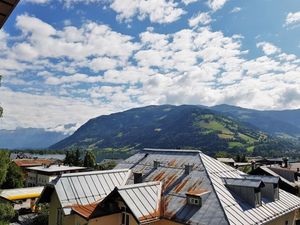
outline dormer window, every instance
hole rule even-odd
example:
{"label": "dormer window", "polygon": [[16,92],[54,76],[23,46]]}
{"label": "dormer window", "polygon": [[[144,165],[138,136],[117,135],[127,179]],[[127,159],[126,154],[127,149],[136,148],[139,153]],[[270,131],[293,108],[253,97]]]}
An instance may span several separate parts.
{"label": "dormer window", "polygon": [[250,206],[252,207],[256,207],[261,206],[262,203],[261,198],[261,189],[266,185],[260,180],[253,179],[237,178],[223,178],[223,182],[225,185],[236,197],[241,199]]}

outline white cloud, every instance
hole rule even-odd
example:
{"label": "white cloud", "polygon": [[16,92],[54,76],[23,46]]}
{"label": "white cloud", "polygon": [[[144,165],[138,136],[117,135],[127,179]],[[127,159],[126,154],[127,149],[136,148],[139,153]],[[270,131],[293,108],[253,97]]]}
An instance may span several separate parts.
{"label": "white cloud", "polygon": [[133,17],[137,16],[139,20],[143,20],[149,17],[150,22],[161,23],[170,23],[175,21],[179,19],[185,12],[184,10],[179,7],[177,3],[173,0],[165,1],[167,0],[112,0],[110,7],[118,13],[117,19],[121,21],[130,21]]}
{"label": "white cloud", "polygon": [[212,19],[209,13],[205,12],[207,13],[199,13],[198,15],[194,16],[191,18],[190,18],[188,22],[189,22],[189,26],[192,27],[199,25],[207,25],[212,22]]}
{"label": "white cloud", "polygon": [[216,11],[222,8],[228,0],[208,0],[208,6],[214,11]]}
{"label": "white cloud", "polygon": [[182,1],[185,5],[189,5],[189,4],[199,1],[197,0],[182,0]]}
{"label": "white cloud", "polygon": [[52,0],[25,0],[25,2],[37,4],[45,4],[50,2]]}
{"label": "white cloud", "polygon": [[291,13],[293,12],[288,13],[288,14],[285,21],[285,25],[288,26],[292,26],[299,25],[300,23],[300,10],[299,12]]}
{"label": "white cloud", "polygon": [[257,47],[262,49],[265,54],[267,55],[271,55],[276,53],[280,53],[281,51],[282,50],[271,43],[267,42],[259,42],[258,44],[257,42]]}
{"label": "white cloud", "polygon": [[242,9],[239,7],[235,7],[229,12],[232,13],[237,13],[241,11]]}

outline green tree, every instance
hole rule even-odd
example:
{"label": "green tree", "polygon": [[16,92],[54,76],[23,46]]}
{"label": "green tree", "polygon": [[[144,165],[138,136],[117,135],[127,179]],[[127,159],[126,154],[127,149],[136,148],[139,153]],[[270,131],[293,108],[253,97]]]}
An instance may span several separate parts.
{"label": "green tree", "polygon": [[85,158],[84,156],[84,161],[83,163],[84,167],[93,168],[95,167],[96,163],[96,158],[93,152],[91,151],[86,151]]}
{"label": "green tree", "polygon": [[14,218],[15,214],[13,207],[8,203],[0,203],[0,222],[2,222],[2,224],[6,224],[5,223],[10,221]]}
{"label": "green tree", "polygon": [[10,160],[9,158],[9,154],[8,152],[4,150],[0,150],[0,186],[2,186],[2,185],[5,181],[6,176]]}
{"label": "green tree", "polygon": [[24,185],[24,176],[22,171],[14,162],[10,162],[8,168],[5,181],[2,186],[2,188],[22,188]]}
{"label": "green tree", "polygon": [[81,166],[82,164],[81,160],[81,156],[79,148],[78,147],[75,151],[74,166]]}
{"label": "green tree", "polygon": [[66,152],[66,156],[64,161],[64,165],[65,164],[72,166],[80,166],[82,165],[80,151],[79,149],[75,149],[77,150],[68,151]]}

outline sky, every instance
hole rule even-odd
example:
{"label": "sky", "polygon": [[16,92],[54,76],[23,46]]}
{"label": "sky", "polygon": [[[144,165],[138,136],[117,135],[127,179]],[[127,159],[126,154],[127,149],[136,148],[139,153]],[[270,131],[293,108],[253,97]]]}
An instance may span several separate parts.
{"label": "sky", "polygon": [[0,31],[0,73],[3,77],[0,92],[0,104],[4,109],[4,114],[0,121],[0,129],[14,129],[18,127],[44,128],[46,130],[71,133],[91,118],[136,107],[156,104],[196,104],[210,106],[220,104],[229,104],[248,108],[264,110],[300,109],[300,0],[150,0],[21,0],[9,19]]}

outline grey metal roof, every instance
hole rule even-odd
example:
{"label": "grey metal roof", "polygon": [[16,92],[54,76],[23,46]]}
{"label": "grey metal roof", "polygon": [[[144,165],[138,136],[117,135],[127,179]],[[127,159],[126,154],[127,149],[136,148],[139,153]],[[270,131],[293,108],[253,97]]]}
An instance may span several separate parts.
{"label": "grey metal roof", "polygon": [[58,196],[60,202],[63,208],[65,207],[69,208],[73,206],[80,205],[84,205],[93,204],[100,201],[110,193],[116,186],[120,186],[124,185],[128,178],[130,174],[130,170],[126,169],[116,170],[98,171],[77,173],[69,174],[65,174],[58,178],[53,185],[55,189]]}
{"label": "grey metal roof", "polygon": [[278,184],[279,180],[279,176],[274,176],[258,175],[250,175],[246,174],[248,175],[243,175],[243,178],[246,179],[260,180],[264,182],[265,183],[271,183]]}
{"label": "grey metal roof", "polygon": [[272,220],[288,213],[299,208],[300,208],[300,198],[282,190],[279,191],[279,200],[272,202],[262,200],[262,205],[256,208],[250,207],[237,196],[230,192],[225,186],[222,180],[222,177],[237,178],[241,178],[245,176],[245,174],[210,157],[204,154],[200,153],[203,163],[210,178],[214,188],[221,203],[226,215],[231,225],[240,225],[261,224],[265,224]]}
{"label": "grey metal roof", "polygon": [[[139,152],[116,166],[116,168],[130,168],[135,172],[143,172],[143,182],[160,181],[163,183],[163,196],[161,204],[164,218],[186,224],[227,225],[229,224],[209,179],[199,155],[200,151],[192,150],[170,150],[148,149]],[[196,195],[204,192],[208,192],[207,197],[203,201],[202,207],[187,204],[186,199],[187,199],[186,194],[192,194]],[[189,165],[193,165],[193,169],[189,174],[185,174],[185,165]],[[154,169],[154,161],[159,161],[161,165],[156,169]],[[132,175],[126,184],[133,184],[133,177]]]}
{"label": "grey metal roof", "polygon": [[144,222],[148,222],[159,219],[161,215],[160,207],[161,201],[161,196],[162,186],[161,182],[147,182],[149,183],[136,184],[119,187],[117,189],[119,193],[136,218],[142,223]]}
{"label": "grey metal roof", "polygon": [[228,178],[224,177],[226,178],[222,178],[224,185],[234,186],[251,187],[255,188],[262,187],[260,186],[264,183],[260,180],[254,179],[237,178]]}
{"label": "grey metal roof", "polygon": [[296,187],[297,185],[296,183],[292,182],[281,176],[272,170],[271,171],[270,167],[264,166],[260,166],[259,168],[266,172],[268,174],[275,177],[280,177],[280,180],[288,184],[293,187]]}

